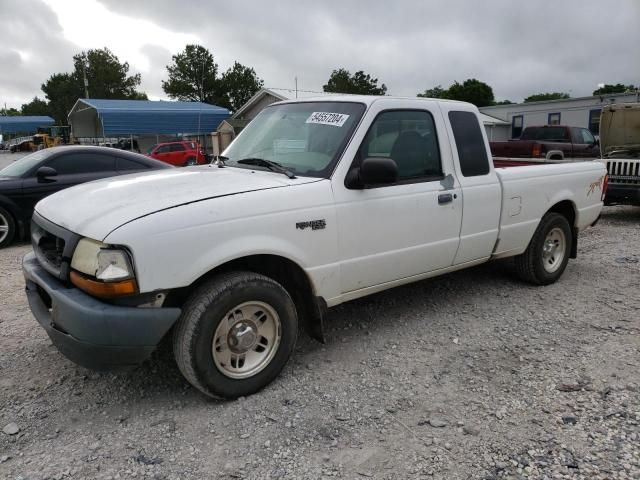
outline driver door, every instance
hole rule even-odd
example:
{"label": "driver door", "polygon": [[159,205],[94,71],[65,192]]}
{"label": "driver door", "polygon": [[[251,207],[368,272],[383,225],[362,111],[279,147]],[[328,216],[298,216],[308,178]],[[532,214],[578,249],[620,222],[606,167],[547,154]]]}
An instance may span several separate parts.
{"label": "driver door", "polygon": [[460,189],[452,169],[451,154],[440,110],[436,103],[425,101],[423,109],[415,110],[415,102],[406,102],[406,108],[402,108],[403,101],[381,100],[372,105],[366,116],[375,118],[366,135],[359,144],[349,168],[356,168],[365,157],[379,156],[392,158],[398,166],[399,177],[396,183],[368,188],[351,189],[345,186],[345,173],[333,177],[338,227],[342,294],[408,278],[451,266],[458,248],[462,214]]}

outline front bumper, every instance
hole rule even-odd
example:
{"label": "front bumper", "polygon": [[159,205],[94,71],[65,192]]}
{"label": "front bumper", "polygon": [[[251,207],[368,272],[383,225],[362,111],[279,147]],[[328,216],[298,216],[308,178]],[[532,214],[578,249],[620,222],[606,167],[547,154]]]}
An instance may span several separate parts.
{"label": "front bumper", "polygon": [[605,198],[605,205],[618,204],[623,204],[636,205],[640,206],[640,184],[626,184],[628,185],[621,184],[609,183],[608,186]]}
{"label": "front bumper", "polygon": [[23,272],[26,282],[26,293],[31,310],[38,323],[43,327],[58,350],[75,363],[92,369],[104,369],[136,365],[147,359],[178,318],[181,312],[180,308],[141,308],[117,306],[102,302],[88,295],[76,288],[67,286],[47,272],[39,263],[34,254],[30,253],[23,258]]}

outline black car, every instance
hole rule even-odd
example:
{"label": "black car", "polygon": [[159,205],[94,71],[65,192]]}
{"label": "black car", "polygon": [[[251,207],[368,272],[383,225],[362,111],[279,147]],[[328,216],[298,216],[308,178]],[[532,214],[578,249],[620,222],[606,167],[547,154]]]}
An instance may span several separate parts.
{"label": "black car", "polygon": [[24,237],[36,203],[43,198],[60,190],[82,183],[107,177],[151,170],[173,168],[167,164],[136,153],[102,147],[80,146],[63,146],[41,150],[16,161],[0,171],[0,249],[6,246],[17,236]]}

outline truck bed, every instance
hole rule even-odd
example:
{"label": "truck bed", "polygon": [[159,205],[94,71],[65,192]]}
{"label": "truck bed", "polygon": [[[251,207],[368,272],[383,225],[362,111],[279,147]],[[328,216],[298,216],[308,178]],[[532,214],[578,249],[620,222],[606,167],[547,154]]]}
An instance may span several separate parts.
{"label": "truck bed", "polygon": [[502,209],[500,217],[500,231],[498,244],[494,251],[494,258],[519,254],[524,251],[540,220],[549,208],[565,198],[568,206],[575,210],[576,220],[575,225],[578,230],[584,229],[596,221],[602,206],[601,199],[604,170],[601,162],[567,162],[559,164],[530,164],[525,168],[497,168],[496,173],[502,186]]}

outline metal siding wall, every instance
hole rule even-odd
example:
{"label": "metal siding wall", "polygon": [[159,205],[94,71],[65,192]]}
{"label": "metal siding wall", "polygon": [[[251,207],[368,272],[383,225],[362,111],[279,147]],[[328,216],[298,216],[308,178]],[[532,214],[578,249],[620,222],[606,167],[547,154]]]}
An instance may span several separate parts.
{"label": "metal siding wall", "polygon": [[103,123],[106,136],[152,134],[207,133],[215,131],[218,125],[231,115],[218,113],[178,112],[125,112],[117,111],[111,112],[107,111],[100,115]]}

